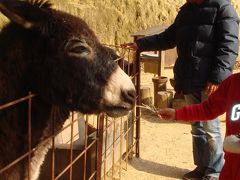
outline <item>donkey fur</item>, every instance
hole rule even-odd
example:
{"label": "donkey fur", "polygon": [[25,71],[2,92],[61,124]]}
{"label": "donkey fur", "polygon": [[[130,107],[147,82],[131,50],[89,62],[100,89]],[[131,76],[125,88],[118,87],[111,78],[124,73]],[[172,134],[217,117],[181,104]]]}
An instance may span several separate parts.
{"label": "donkey fur", "polygon": [[[31,114],[32,124],[31,130],[32,134],[32,148],[37,147],[41,141],[48,137],[51,133],[51,125],[55,124],[54,129],[56,130],[61,128],[70,111],[78,111],[84,113],[98,113],[104,111],[113,116],[118,116],[126,114],[134,105],[134,96],[135,90],[130,80],[121,72],[114,60],[117,56],[112,50],[102,45],[93,32],[84,21],[77,17],[71,15],[64,12],[52,9],[51,4],[47,1],[36,0],[32,1],[10,0],[0,0],[0,11],[11,20],[2,30],[0,34],[0,104],[4,104],[25,96],[30,92],[36,94],[32,101],[32,110]],[[0,169],[4,167],[28,151],[28,102],[23,102],[19,104],[0,111]],[[30,167],[30,180],[38,179],[41,164],[44,160],[45,155],[51,145],[49,141],[39,147],[32,155]],[[28,168],[27,157],[25,159],[1,174],[0,175],[0,180],[17,180],[28,179]],[[120,72],[120,76],[125,78],[125,80],[119,79],[115,72]],[[124,81],[121,85],[114,86],[114,82]],[[110,79],[115,81],[109,84]]]}

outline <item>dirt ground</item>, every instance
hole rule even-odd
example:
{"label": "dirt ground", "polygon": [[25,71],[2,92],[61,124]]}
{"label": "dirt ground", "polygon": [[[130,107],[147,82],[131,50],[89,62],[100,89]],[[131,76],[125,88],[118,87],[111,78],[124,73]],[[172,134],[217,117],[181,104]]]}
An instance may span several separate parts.
{"label": "dirt ground", "polygon": [[[141,128],[140,151],[140,158],[135,157],[130,161],[128,162],[127,171],[123,171],[121,179],[126,180],[172,180],[181,179],[182,175],[195,168],[193,163],[192,152],[192,143],[190,131],[190,125],[186,123],[179,123],[167,121],[159,121],[157,117],[151,116],[144,113],[141,120]],[[224,135],[225,129],[225,122],[221,122],[222,126],[222,131]]]}
{"label": "dirt ground", "polygon": [[[192,151],[191,126],[188,124],[183,122],[165,121],[160,121],[157,117],[152,115],[145,110],[141,115],[141,126],[140,149],[140,158],[133,157],[132,161],[129,161],[127,167],[127,171],[122,171],[121,179],[126,180],[173,180],[180,179],[186,173],[190,171],[195,168],[193,162]],[[149,86],[152,84],[150,76],[147,75],[140,79],[143,81],[142,85]],[[224,116],[221,116],[222,135],[224,136],[225,132],[225,127]],[[168,83],[168,88],[171,88]],[[171,70],[170,73],[171,78]]]}

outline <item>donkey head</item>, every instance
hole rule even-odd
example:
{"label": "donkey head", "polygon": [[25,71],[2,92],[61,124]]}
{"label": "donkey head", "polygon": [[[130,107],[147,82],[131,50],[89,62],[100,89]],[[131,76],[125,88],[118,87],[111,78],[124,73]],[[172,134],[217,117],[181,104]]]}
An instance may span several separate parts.
{"label": "donkey head", "polygon": [[19,36],[24,46],[22,49],[24,56],[24,61],[27,61],[29,67],[28,71],[28,85],[30,90],[38,94],[46,103],[60,105],[69,109],[79,111],[83,113],[98,113],[104,111],[109,115],[114,117],[124,115],[134,106],[135,100],[135,89],[133,84],[129,77],[124,73],[114,61],[117,56],[114,51],[102,45],[98,40],[94,33],[82,19],[60,11],[51,8],[51,4],[47,1],[42,1],[0,0],[0,11],[12,21],[5,28],[5,32],[9,27],[19,29]]}

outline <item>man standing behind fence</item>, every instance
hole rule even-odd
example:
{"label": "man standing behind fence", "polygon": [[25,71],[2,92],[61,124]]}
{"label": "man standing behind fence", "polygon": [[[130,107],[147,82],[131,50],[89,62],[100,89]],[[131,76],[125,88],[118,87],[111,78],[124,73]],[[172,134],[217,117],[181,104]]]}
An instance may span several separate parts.
{"label": "man standing behind fence", "polygon": [[[188,0],[181,8],[175,19],[174,23],[168,27],[165,31],[159,34],[142,38],[133,43],[122,44],[122,46],[133,48],[142,51],[164,50],[177,47],[177,51],[178,57],[175,64],[174,69],[175,90],[184,94],[187,104],[196,104],[206,99],[213,92],[217,89],[219,84],[232,73],[232,69],[235,63],[238,53],[238,42],[239,20],[237,14],[229,0]],[[192,123],[193,155],[196,168],[192,171],[184,175],[182,179],[189,180],[217,180],[224,163],[222,147],[222,142],[219,119],[217,118],[210,121],[204,122],[200,121]]]}

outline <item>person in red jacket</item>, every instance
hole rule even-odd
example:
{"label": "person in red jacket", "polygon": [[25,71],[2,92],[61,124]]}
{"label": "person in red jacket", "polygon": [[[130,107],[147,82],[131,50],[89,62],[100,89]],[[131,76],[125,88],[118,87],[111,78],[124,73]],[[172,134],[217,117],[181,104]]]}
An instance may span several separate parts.
{"label": "person in red jacket", "polygon": [[220,175],[219,180],[240,180],[240,73],[232,75],[222,82],[214,93],[210,95],[208,99],[200,104],[196,104],[177,109],[173,109],[169,108],[159,110],[158,113],[159,118],[163,120],[172,120],[192,122],[202,119],[203,121],[207,121],[216,117],[226,112],[226,131],[224,143],[223,148],[224,146],[225,153],[224,157],[225,159],[225,163]]}

